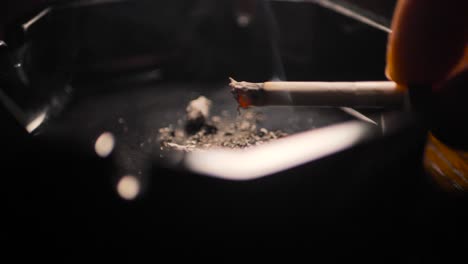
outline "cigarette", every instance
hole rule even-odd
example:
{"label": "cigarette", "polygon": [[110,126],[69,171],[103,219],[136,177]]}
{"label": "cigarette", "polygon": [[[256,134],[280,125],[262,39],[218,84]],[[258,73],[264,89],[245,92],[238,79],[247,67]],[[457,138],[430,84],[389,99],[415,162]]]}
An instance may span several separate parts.
{"label": "cigarette", "polygon": [[243,82],[238,82],[230,77],[230,83],[231,91],[241,107],[245,108],[252,106],[286,105],[328,107],[351,107],[374,108],[397,108],[404,106],[405,91],[394,82],[390,81],[370,81],[348,82],[288,82],[284,81],[259,83]]}

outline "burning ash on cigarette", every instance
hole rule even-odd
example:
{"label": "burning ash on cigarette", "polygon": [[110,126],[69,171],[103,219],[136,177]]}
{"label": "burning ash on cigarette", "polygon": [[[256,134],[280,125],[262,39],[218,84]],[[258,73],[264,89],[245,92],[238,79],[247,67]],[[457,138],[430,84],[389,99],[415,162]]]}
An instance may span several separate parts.
{"label": "burning ash on cigarette", "polygon": [[186,119],[184,124],[178,126],[170,125],[159,130],[159,138],[162,150],[171,150],[188,152],[199,149],[220,148],[240,149],[255,146],[279,138],[287,136],[287,134],[281,131],[268,131],[267,129],[259,127],[263,117],[261,113],[248,110],[244,111],[235,117],[231,117],[227,111],[222,111],[221,114],[210,116],[212,102],[204,96],[201,96],[196,99],[189,102],[186,108]]}
{"label": "burning ash on cigarette", "polygon": [[238,107],[245,108],[243,109],[247,108],[253,104],[253,99],[257,97],[259,92],[262,87],[261,84],[257,83],[251,83],[243,81],[239,82],[230,77],[229,78],[230,82],[229,86],[231,87],[231,92],[234,97],[234,98],[238,104]]}

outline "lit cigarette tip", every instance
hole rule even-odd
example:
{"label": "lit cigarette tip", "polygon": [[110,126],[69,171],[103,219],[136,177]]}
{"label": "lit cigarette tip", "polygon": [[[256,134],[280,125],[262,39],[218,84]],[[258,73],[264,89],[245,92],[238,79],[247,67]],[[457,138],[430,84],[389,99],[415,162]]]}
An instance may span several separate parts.
{"label": "lit cigarette tip", "polygon": [[239,82],[234,79],[230,77],[229,76],[230,83],[230,87],[234,89],[249,90],[255,90],[262,89],[263,85],[263,83],[257,83],[247,82],[243,81]]}

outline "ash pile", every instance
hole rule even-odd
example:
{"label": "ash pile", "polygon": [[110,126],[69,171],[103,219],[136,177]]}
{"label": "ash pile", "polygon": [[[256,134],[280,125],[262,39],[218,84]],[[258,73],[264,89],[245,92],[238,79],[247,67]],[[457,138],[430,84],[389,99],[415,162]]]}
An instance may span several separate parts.
{"label": "ash pile", "polygon": [[186,116],[183,124],[173,125],[159,129],[159,139],[162,150],[172,150],[189,152],[195,150],[214,148],[220,148],[241,149],[259,145],[267,142],[273,140],[287,136],[287,134],[280,130],[272,131],[262,128],[258,126],[264,118],[262,114],[251,110],[245,110],[235,117],[230,117],[227,111],[223,111],[218,115],[210,116],[212,102],[204,96],[197,97],[197,99],[190,101],[186,108]]}

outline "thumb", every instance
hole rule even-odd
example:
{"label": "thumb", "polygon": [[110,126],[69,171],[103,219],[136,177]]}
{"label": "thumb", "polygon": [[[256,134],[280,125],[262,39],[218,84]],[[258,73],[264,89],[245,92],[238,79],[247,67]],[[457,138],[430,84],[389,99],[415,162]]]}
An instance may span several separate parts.
{"label": "thumb", "polygon": [[443,82],[457,68],[462,68],[461,64],[468,64],[468,49],[467,45],[468,39],[468,1],[462,1],[450,0],[446,1],[434,0],[399,0],[392,21],[392,32],[389,39],[387,53],[387,62],[386,73],[389,78],[400,84],[422,86],[432,85]]}

